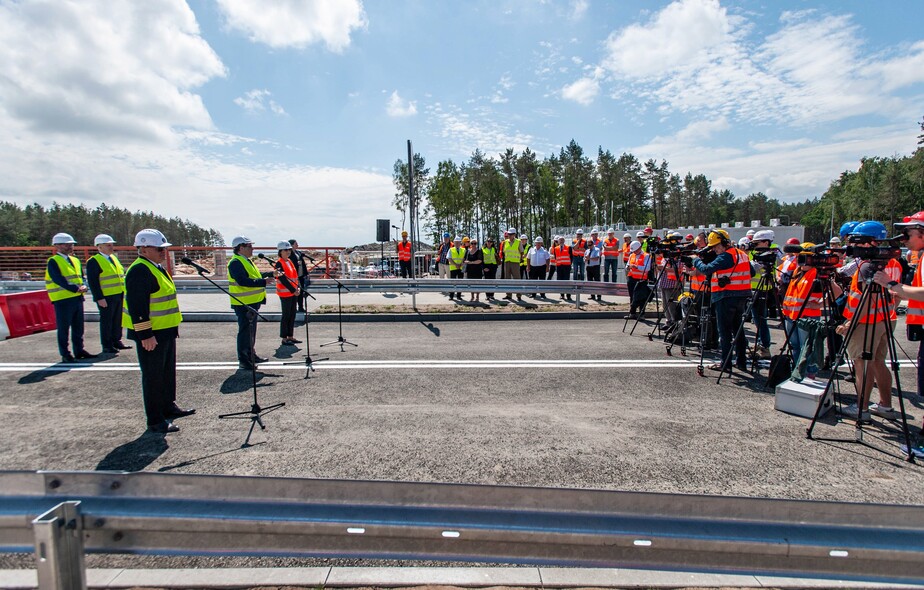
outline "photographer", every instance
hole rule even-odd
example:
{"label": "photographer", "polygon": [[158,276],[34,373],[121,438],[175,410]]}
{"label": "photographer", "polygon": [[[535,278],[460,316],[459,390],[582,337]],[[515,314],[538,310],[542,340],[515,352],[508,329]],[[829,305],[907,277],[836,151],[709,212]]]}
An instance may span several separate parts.
{"label": "photographer", "polygon": [[747,355],[746,344],[743,333],[736,339],[736,328],[741,324],[745,308],[751,293],[750,283],[751,275],[750,261],[744,252],[733,246],[728,234],[723,230],[714,230],[708,236],[707,245],[717,257],[709,265],[698,259],[689,259],[697,270],[705,274],[711,274],[711,291],[712,303],[715,307],[722,359],[721,362],[712,364],[708,369],[720,371],[730,371],[730,353],[734,344],[736,352],[736,366],[741,370],[747,370]]}
{"label": "photographer", "polygon": [[[873,277],[873,269],[882,262],[871,259],[881,251],[880,244],[887,240],[887,231],[884,225],[874,220],[858,223],[849,235],[849,242],[854,245],[857,267],[852,279],[844,313],[847,322],[837,328],[838,334],[846,335],[853,324],[857,324],[847,343],[847,350],[855,365],[854,372],[861,387],[857,404],[844,409],[844,413],[861,421],[869,421],[870,413],[889,419],[899,416],[891,407],[892,375],[885,361],[888,351],[889,334],[893,332],[897,316],[895,310],[898,298],[888,303],[888,292],[881,294],[885,299],[876,301],[876,294],[866,300],[861,309],[859,304],[863,294],[860,285],[862,280],[864,292]],[[894,258],[889,258],[883,269],[891,281],[899,282],[901,276],[901,267]],[[879,403],[867,407],[874,381],[879,391]],[[865,260],[863,250],[870,250],[871,258]],[[864,352],[870,353],[872,358],[868,361],[863,358]]]}
{"label": "photographer", "polygon": [[627,280],[627,286],[630,298],[630,317],[634,317],[643,312],[649,295],[648,280],[648,275],[651,265],[651,256],[643,251],[640,241],[633,241],[630,245],[630,252],[629,262],[626,270]]}
{"label": "photographer", "polygon": [[[823,293],[817,269],[810,265],[810,258],[803,256],[803,264],[799,265],[793,278],[789,284],[784,298],[782,310],[785,320],[785,327],[796,363],[793,372],[794,380],[801,381],[803,375],[809,379],[814,379],[818,372],[820,362],[823,356],[823,334],[817,330],[817,322],[821,319],[823,304]],[[832,292],[835,297],[840,296],[842,290],[830,276],[826,280],[830,281]],[[807,242],[802,245],[809,257],[814,245]],[[814,325],[802,319],[816,321]]]}
{"label": "photographer", "polygon": [[[752,318],[758,337],[758,342],[755,347],[755,355],[759,358],[766,359],[770,358],[771,337],[768,322],[768,309],[771,303],[776,303],[771,301],[771,297],[776,297],[773,281],[769,275],[761,281],[762,276],[773,272],[773,267],[780,261],[781,253],[777,245],[773,243],[776,234],[771,230],[760,230],[755,233],[749,245],[749,257],[755,274],[751,281],[751,288],[756,292],[752,309]],[[767,261],[772,258],[772,263]]]}
{"label": "photographer", "polygon": [[[681,275],[678,268],[679,262],[676,249],[683,237],[677,232],[671,232],[661,243],[657,254],[656,261],[660,277],[658,285],[664,305],[666,322],[668,327],[680,320],[678,297],[681,292],[682,284]],[[668,257],[664,256],[663,252],[668,252]]]}
{"label": "photographer", "polygon": [[[911,286],[904,285],[897,281],[887,272],[877,271],[873,278],[875,282],[899,296],[909,300],[906,317],[908,340],[920,342],[917,359],[917,392],[920,397],[924,391],[924,345],[924,281],[922,275],[922,265],[918,264],[915,270]],[[907,239],[906,245],[912,251],[924,250],[924,210],[905,219],[904,223],[896,223],[895,228],[901,228]]]}

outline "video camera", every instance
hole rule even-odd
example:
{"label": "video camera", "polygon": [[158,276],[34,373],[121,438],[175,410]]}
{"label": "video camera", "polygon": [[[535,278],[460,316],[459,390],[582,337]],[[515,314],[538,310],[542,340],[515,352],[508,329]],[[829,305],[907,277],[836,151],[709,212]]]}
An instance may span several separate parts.
{"label": "video camera", "polygon": [[695,256],[699,258],[704,264],[708,264],[712,262],[716,259],[717,255],[712,248],[708,246],[698,250],[688,249],[681,253],[680,259],[685,264],[689,266],[693,266],[693,257]]}
{"label": "video camera", "polygon": [[887,239],[880,242],[880,245],[876,246],[871,245],[872,239],[865,236],[852,236],[848,238],[848,245],[845,249],[846,254],[864,261],[879,262],[885,262],[891,259],[897,259],[901,257],[901,248],[904,241],[908,238],[902,235]]}

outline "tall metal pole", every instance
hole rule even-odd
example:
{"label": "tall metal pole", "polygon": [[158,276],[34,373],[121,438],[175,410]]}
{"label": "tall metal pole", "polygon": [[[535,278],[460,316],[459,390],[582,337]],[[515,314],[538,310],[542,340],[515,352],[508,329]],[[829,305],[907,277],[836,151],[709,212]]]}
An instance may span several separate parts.
{"label": "tall metal pole", "polygon": [[408,188],[409,210],[411,245],[411,273],[410,275],[412,279],[416,278],[416,265],[414,239],[416,235],[415,230],[416,223],[415,210],[416,210],[414,196],[414,169],[412,144],[411,140],[407,140],[408,156],[408,163],[407,167],[408,173]]}

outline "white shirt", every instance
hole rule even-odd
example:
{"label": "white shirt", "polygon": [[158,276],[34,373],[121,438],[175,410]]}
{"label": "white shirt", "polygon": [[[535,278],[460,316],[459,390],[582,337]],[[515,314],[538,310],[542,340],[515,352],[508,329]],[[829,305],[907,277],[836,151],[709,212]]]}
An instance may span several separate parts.
{"label": "white shirt", "polygon": [[549,252],[543,246],[529,248],[528,259],[530,265],[535,267],[544,266],[549,262],[551,257]]}

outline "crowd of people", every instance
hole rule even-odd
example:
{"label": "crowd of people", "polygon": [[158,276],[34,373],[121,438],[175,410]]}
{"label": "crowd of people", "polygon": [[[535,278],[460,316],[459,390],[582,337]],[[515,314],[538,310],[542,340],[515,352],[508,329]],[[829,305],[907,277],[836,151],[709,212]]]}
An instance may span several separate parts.
{"label": "crowd of people", "polygon": [[[771,337],[768,319],[782,318],[794,365],[792,376],[797,380],[816,378],[820,371],[831,370],[845,339],[859,387],[858,402],[845,411],[863,422],[872,414],[889,419],[898,417],[891,400],[892,377],[886,362],[900,298],[908,298],[909,339],[922,342],[918,352],[918,395],[924,382],[924,283],[919,257],[924,245],[924,210],[895,225],[911,252],[907,259],[889,254],[894,247],[882,222],[848,222],[825,244],[800,243],[794,237],[781,249],[772,230],[751,231],[736,244],[723,229],[685,235],[671,231],[661,239],[649,228],[618,241],[612,228],[602,240],[596,228],[586,240],[580,230],[570,244],[560,235],[548,250],[539,236],[529,245],[528,237],[508,228],[499,246],[488,237],[482,247],[473,239],[445,234],[437,258],[439,276],[450,278],[517,278],[570,280],[615,281],[620,259],[626,271],[631,317],[642,317],[656,294],[664,305],[665,335],[681,333],[692,317],[698,323],[700,345],[705,349],[719,348],[720,360],[708,367],[715,371],[748,370],[749,361],[770,357]],[[56,253],[48,259],[45,276],[46,289],[56,311],[58,351],[64,363],[97,357],[84,348],[83,296],[89,291],[100,312],[100,339],[103,353],[114,355],[133,347],[122,342],[122,330],[136,344],[148,429],[163,434],[179,430],[172,420],[196,412],[176,405],[176,340],[182,319],[173,280],[163,265],[170,244],[160,230],[144,229],[133,240],[139,255],[126,271],[114,251],[115,240],[103,233],[94,239],[98,252],[86,261],[86,279],[81,261],[72,255],[76,241],[67,233],[56,234],[51,241]],[[254,370],[257,363],[267,361],[255,351],[258,308],[266,302],[267,282],[273,279],[282,308],[280,335],[282,346],[301,343],[294,336],[294,322],[308,285],[307,258],[295,240],[279,241],[273,272],[260,272],[253,262],[253,240],[239,235],[232,240],[233,254],[227,265],[230,304],[238,319],[237,356],[240,369]],[[754,324],[755,345],[748,348],[744,328],[746,320]],[[884,289],[874,297],[863,295],[875,283]],[[869,404],[874,385],[879,393],[878,402]],[[864,258],[862,247],[878,254],[876,258]],[[449,293],[450,299],[462,299],[462,293]],[[848,242],[854,250],[841,248]]]}

